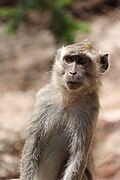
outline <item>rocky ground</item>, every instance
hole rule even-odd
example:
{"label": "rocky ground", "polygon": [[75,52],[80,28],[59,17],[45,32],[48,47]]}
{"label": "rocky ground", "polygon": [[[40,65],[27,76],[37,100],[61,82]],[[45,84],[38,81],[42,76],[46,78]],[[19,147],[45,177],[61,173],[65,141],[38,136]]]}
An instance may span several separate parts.
{"label": "rocky ground", "polygon": [[[20,29],[15,36],[6,37],[4,34],[4,25],[0,23],[0,99],[1,103],[0,110],[0,178],[15,178],[19,177],[19,163],[25,135],[25,127],[27,124],[33,108],[35,94],[38,89],[48,82],[50,75],[50,69],[52,61],[51,61],[54,57],[55,52],[57,48],[53,37],[49,31],[45,30],[39,31],[35,28],[31,30],[23,26]],[[119,130],[120,126],[120,14],[118,10],[115,11],[105,16],[106,15],[96,17],[90,20],[91,26],[91,32],[88,34],[78,32],[76,36],[76,41],[78,42],[86,38],[92,41],[96,47],[96,48],[101,49],[105,52],[110,54],[110,67],[104,78],[101,93],[101,109],[98,126],[96,134],[96,143],[94,155],[95,156],[96,172],[96,176],[98,180],[120,180],[120,140],[119,142],[120,132]]]}

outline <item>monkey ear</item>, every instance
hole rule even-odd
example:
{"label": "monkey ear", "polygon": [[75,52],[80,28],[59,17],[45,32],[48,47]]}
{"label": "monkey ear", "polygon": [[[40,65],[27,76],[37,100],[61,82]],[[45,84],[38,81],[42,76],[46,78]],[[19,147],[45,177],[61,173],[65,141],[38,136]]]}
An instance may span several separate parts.
{"label": "monkey ear", "polygon": [[101,56],[100,58],[100,62],[101,68],[100,66],[100,71],[103,73],[107,70],[109,65],[108,60],[108,54],[105,54]]}

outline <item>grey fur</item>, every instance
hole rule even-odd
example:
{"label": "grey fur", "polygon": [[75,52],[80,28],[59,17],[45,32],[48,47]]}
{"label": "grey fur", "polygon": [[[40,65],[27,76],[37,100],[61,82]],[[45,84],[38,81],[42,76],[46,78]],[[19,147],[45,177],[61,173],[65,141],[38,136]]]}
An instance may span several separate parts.
{"label": "grey fur", "polygon": [[[93,136],[95,129],[98,115],[99,111],[99,100],[98,95],[99,83],[95,80],[95,88],[92,88],[92,90],[85,91],[85,93],[80,93],[84,91],[77,91],[73,92],[58,86],[54,80],[50,80],[52,81],[37,93],[36,102],[33,114],[31,123],[29,128],[28,135],[23,151],[21,163],[21,170],[20,179],[23,180],[93,180],[93,170],[92,147]],[[56,71],[55,68],[54,66],[53,71]],[[53,72],[53,76],[56,76]],[[75,44],[73,48],[75,48]],[[60,59],[60,53],[59,56]]]}

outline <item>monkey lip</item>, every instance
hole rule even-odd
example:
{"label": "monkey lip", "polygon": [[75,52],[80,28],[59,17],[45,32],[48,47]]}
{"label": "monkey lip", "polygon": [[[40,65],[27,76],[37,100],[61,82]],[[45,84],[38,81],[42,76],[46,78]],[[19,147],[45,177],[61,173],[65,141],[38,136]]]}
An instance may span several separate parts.
{"label": "monkey lip", "polygon": [[68,80],[67,85],[70,90],[74,90],[78,89],[81,85],[81,84],[82,83],[73,81],[69,81]]}

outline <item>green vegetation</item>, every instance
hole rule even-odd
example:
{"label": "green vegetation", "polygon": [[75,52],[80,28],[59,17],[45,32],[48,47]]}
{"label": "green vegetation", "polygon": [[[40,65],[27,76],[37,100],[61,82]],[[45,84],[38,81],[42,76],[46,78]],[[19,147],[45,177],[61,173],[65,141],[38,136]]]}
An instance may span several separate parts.
{"label": "green vegetation", "polygon": [[12,34],[15,33],[16,30],[20,23],[23,23],[21,22],[25,21],[26,17],[25,12],[22,8],[18,7],[13,7],[15,8],[11,7],[9,7],[5,8],[7,7],[4,7],[0,8],[0,17],[6,22],[6,26],[5,30],[8,34]]}
{"label": "green vegetation", "polygon": [[70,13],[70,7],[72,6],[73,0],[32,0],[20,1],[21,0],[17,1],[15,6],[14,7],[10,6],[6,8],[7,7],[1,7],[0,10],[0,16],[6,23],[6,30],[8,34],[14,33],[18,27],[23,21],[27,21],[27,12],[29,12],[29,10],[34,10],[39,11],[37,10],[44,11],[49,11],[51,14],[51,19],[49,27],[51,31],[52,31],[56,38],[57,42],[59,42],[63,41],[69,43],[73,43],[74,41],[75,32],[76,30],[80,30],[86,32],[88,32],[90,28],[89,25],[83,22],[77,21]]}

